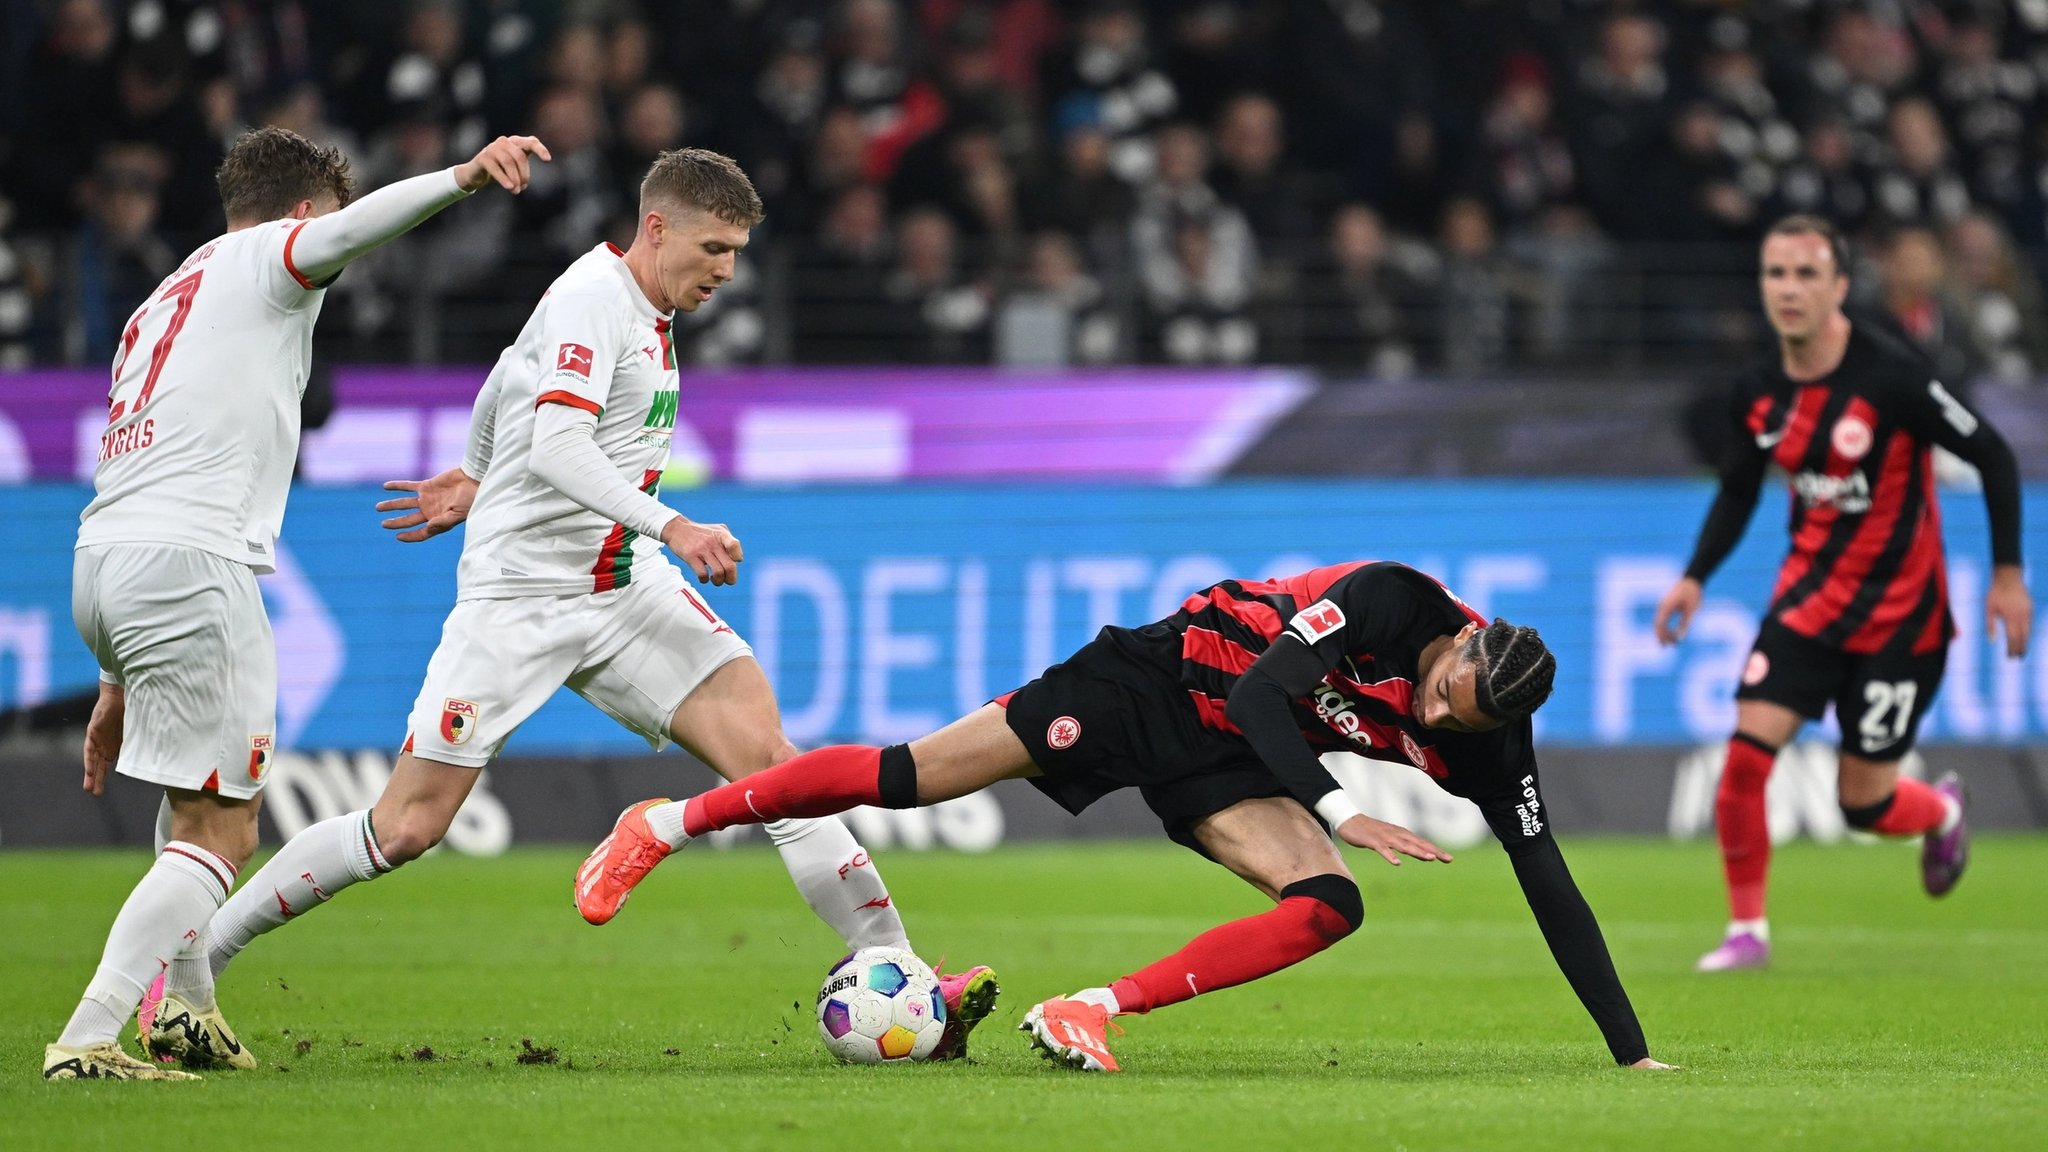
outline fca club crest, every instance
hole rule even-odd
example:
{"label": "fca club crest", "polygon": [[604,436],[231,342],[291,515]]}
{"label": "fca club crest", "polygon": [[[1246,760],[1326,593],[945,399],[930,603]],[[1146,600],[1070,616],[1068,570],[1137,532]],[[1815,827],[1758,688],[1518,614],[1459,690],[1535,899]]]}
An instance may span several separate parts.
{"label": "fca club crest", "polygon": [[248,765],[249,779],[253,782],[261,782],[269,769],[274,738],[269,734],[260,734],[250,737],[250,755]]}
{"label": "fca club crest", "polygon": [[444,706],[441,719],[441,736],[446,743],[452,746],[462,745],[469,739],[474,729],[477,717],[477,707],[473,702],[452,698],[444,699]]}

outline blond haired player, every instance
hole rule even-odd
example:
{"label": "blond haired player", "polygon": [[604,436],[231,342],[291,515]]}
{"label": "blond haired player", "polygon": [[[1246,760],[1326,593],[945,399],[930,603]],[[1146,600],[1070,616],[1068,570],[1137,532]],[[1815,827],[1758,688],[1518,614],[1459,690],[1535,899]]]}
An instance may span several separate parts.
{"label": "blond haired player", "polygon": [[[109,769],[166,787],[169,838],[114,920],[99,967],[58,1040],[45,1049],[44,1078],[188,1079],[189,1075],[132,1059],[117,1044],[118,1029],[167,967],[205,968],[205,954],[192,947],[257,844],[257,808],[272,748],[276,687],[276,651],[254,576],[270,571],[300,437],[299,403],[309,370],[311,335],[328,285],[352,261],[493,181],[516,193],[527,185],[529,155],[548,156],[531,137],[500,138],[463,165],[394,183],[354,202],[346,157],[278,128],[247,132],[231,149],[217,175],[229,230],[192,253],[132,315],[113,366],[109,417],[94,476],[96,496],[82,515],[74,565],[73,619],[101,667],[101,688],[84,743],[84,785],[97,796]],[[223,1025],[211,1039],[229,1061],[242,1054]]]}
{"label": "blond haired player", "polygon": [[[476,401],[464,464],[431,480],[388,485],[417,494],[380,504],[403,541],[420,541],[467,520],[457,599],[428,667],[394,771],[375,807],[316,823],[292,839],[222,908],[203,940],[212,964],[177,967],[145,1034],[152,1050],[193,1061],[214,1061],[208,1035],[181,1022],[218,1018],[212,981],[254,937],[424,853],[442,838],[484,767],[523,721],[565,684],[656,747],[678,743],[730,780],[794,758],[770,685],[746,643],[697,596],[662,547],[684,560],[702,583],[733,584],[743,549],[723,524],[696,524],[655,498],[678,408],[678,376],[671,336],[672,313],[694,311],[728,280],[763,208],[748,178],[728,157],[696,148],[657,157],[641,187],[641,225],[628,251],[602,244],[577,260],[550,288],[512,346],[503,351]],[[852,947],[908,945],[903,924],[870,858],[839,819],[779,821],[768,829],[804,898]],[[944,979],[950,1007],[947,1054],[963,1053],[966,1029],[985,1015],[997,991],[992,973],[979,967]]]}

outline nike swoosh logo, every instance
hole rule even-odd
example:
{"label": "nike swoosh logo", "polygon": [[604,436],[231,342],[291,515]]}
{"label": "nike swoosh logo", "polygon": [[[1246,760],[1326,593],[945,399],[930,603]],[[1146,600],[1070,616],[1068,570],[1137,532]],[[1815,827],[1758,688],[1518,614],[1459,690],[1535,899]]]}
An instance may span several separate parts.
{"label": "nike swoosh logo", "polygon": [[1755,438],[1758,447],[1767,450],[1775,447],[1786,436],[1787,428],[1780,428],[1774,432],[1757,434]]}

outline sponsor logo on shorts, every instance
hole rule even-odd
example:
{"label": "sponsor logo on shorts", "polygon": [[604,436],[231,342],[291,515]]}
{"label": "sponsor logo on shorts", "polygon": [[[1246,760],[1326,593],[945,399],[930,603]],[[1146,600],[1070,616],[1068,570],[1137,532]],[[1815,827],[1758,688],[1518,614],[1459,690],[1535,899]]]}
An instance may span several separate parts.
{"label": "sponsor logo on shorts", "polygon": [[576,343],[564,343],[559,346],[557,371],[572,373],[588,379],[594,362],[594,353],[590,348]]}
{"label": "sponsor logo on shorts", "polygon": [[1747,686],[1753,686],[1762,682],[1769,675],[1770,663],[1768,658],[1762,651],[1753,651],[1746,662],[1742,675],[1742,683]]}
{"label": "sponsor logo on shorts", "polygon": [[1329,600],[1320,600],[1301,610],[1290,620],[1289,625],[1302,639],[1311,644],[1341,629],[1345,622],[1345,618],[1339,607]]}
{"label": "sponsor logo on shorts", "polygon": [[248,777],[253,782],[261,782],[269,770],[273,748],[273,736],[269,734],[257,734],[250,737],[250,755],[248,765]]}
{"label": "sponsor logo on shorts", "polygon": [[443,741],[452,746],[458,746],[465,743],[473,733],[477,718],[477,706],[472,702],[448,697],[444,702],[440,730]]}
{"label": "sponsor logo on shorts", "polygon": [[1856,416],[1844,416],[1833,426],[1830,442],[1834,452],[1848,460],[1859,460],[1869,452],[1873,441],[1873,430],[1868,423]]}
{"label": "sponsor logo on shorts", "polygon": [[1071,747],[1080,739],[1081,727],[1077,720],[1070,716],[1060,716],[1049,725],[1045,737],[1047,745],[1054,750],[1063,750]]}
{"label": "sponsor logo on shorts", "polygon": [[1428,767],[1426,755],[1415,739],[1404,730],[1399,733],[1401,746],[1404,753],[1417,768],[1427,771]]}

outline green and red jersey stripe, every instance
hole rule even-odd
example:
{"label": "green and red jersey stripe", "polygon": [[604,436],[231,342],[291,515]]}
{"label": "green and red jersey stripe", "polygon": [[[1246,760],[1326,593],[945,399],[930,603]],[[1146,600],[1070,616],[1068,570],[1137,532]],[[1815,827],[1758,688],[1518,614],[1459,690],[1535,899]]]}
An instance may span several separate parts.
{"label": "green and red jersey stripe", "polygon": [[[631,549],[640,534],[620,524],[614,524],[602,545],[599,556],[593,570],[593,592],[603,592],[627,586],[631,581]],[[644,472],[640,490],[650,495],[657,494],[661,473],[659,469],[649,469]],[[621,565],[620,556],[626,556],[625,562]]]}

